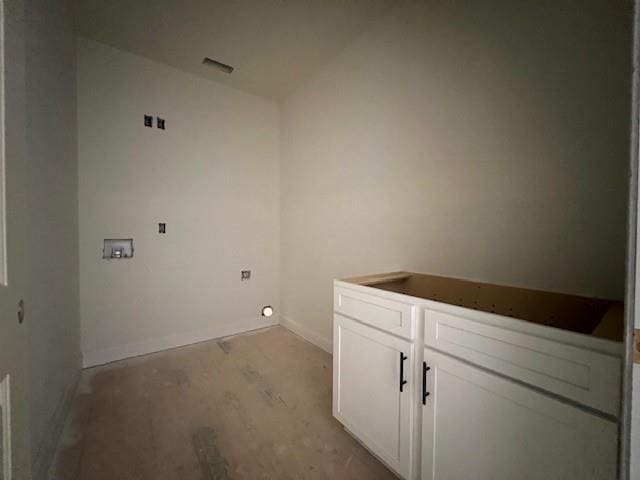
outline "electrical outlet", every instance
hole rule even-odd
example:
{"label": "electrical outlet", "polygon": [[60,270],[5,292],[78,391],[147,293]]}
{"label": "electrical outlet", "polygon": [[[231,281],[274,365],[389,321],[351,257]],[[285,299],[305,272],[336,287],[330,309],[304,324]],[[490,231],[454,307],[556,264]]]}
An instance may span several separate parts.
{"label": "electrical outlet", "polygon": [[147,127],[152,128],[153,126],[153,117],[148,115],[144,115],[144,126]]}
{"label": "electrical outlet", "polygon": [[158,230],[160,234],[166,234],[166,223],[159,223],[158,226]]}
{"label": "electrical outlet", "polygon": [[241,281],[243,281],[250,280],[251,276],[251,270],[242,270],[241,273]]}
{"label": "electrical outlet", "polygon": [[157,125],[158,129],[165,130],[165,120],[159,117],[157,117]]}

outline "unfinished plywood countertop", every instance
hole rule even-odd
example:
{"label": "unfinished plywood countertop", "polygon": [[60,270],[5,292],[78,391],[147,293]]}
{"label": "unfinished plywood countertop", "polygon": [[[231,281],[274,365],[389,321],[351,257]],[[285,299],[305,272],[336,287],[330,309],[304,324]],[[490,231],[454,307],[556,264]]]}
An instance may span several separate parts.
{"label": "unfinished plywood countertop", "polygon": [[347,278],[342,281],[420,298],[510,317],[542,325],[616,341],[622,341],[624,328],[623,315],[624,307],[622,302],[613,300],[586,297],[491,284],[446,277],[403,271]]}

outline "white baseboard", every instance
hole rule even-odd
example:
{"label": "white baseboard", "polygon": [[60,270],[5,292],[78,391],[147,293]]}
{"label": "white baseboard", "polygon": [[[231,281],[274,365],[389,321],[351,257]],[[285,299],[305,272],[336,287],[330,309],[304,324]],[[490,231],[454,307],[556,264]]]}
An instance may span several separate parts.
{"label": "white baseboard", "polygon": [[119,360],[161,351],[246,332],[279,324],[276,318],[269,319],[261,318],[215,326],[203,330],[154,338],[140,342],[102,349],[83,352],[83,368],[87,368],[113,362]]}
{"label": "white baseboard", "polygon": [[280,315],[280,325],[284,327],[313,344],[331,354],[332,354],[332,340],[324,337],[305,326],[287,317]]}

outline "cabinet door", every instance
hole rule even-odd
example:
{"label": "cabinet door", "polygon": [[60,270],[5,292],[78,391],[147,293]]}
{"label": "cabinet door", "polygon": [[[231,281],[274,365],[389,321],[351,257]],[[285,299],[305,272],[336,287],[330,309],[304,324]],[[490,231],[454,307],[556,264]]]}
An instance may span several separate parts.
{"label": "cabinet door", "polygon": [[398,474],[406,478],[411,478],[413,445],[411,432],[414,404],[412,400],[415,389],[412,376],[414,369],[414,347],[411,343],[337,314],[334,318],[334,367],[333,414],[347,429],[356,436],[375,454]]}
{"label": "cabinet door", "polygon": [[430,393],[425,399],[423,410],[422,435],[422,480],[510,480],[527,479],[564,480],[574,479],[614,480],[616,471],[617,427],[614,422],[567,404],[538,391],[469,365],[453,358],[425,349],[424,355],[425,363],[429,368],[426,372],[426,391]]}

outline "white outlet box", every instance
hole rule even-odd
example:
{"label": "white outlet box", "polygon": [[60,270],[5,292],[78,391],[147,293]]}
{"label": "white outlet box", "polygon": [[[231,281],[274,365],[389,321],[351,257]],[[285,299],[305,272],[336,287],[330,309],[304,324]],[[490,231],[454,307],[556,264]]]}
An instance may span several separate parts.
{"label": "white outlet box", "polygon": [[0,480],[11,480],[12,476],[11,456],[11,431],[10,398],[10,378],[8,374],[0,383],[0,468]]}

